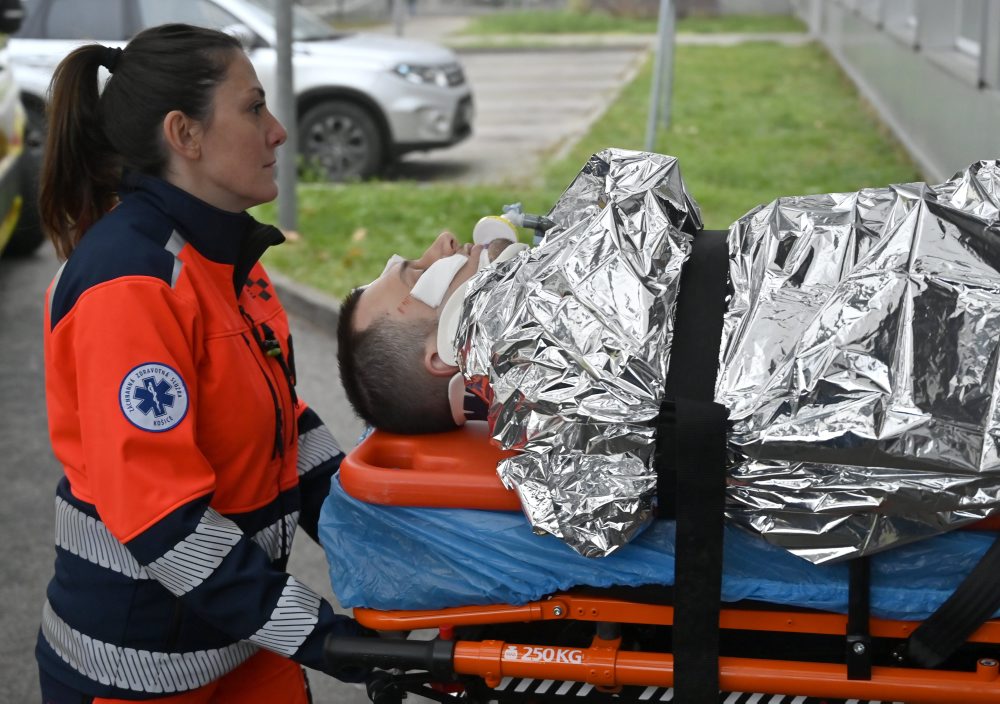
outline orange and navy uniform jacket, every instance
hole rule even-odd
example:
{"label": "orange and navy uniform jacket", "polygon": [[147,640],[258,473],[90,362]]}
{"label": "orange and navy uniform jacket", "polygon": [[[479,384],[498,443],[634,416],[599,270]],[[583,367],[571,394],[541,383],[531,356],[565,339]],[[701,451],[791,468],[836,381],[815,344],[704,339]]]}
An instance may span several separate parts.
{"label": "orange and navy uniform jacket", "polygon": [[118,206],[87,232],[48,289],[45,323],[46,394],[52,447],[65,472],[56,492],[56,573],[49,585],[36,652],[41,669],[65,684],[92,696],[143,699],[196,688],[220,677],[263,647],[320,670],[325,635],[354,631],[354,622],[333,612],[331,605],[284,570],[297,524],[315,537],[319,510],[343,454],[315,413],[296,400],[292,346],[285,314],[258,259],[268,246],[283,241],[280,232],[247,216],[221,211],[156,178],[131,177]]}

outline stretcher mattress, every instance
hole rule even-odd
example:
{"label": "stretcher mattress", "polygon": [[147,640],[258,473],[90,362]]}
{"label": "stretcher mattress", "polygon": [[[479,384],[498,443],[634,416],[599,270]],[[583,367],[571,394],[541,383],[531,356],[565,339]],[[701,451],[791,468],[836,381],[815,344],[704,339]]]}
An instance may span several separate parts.
{"label": "stretcher mattress", "polygon": [[[348,495],[335,478],[321,513],[319,536],[328,560],[332,586],[342,606],[394,610],[438,609],[455,606],[529,602],[556,592],[580,586],[594,587],[671,585],[674,571],[674,523],[656,520],[642,535],[610,556],[594,559],[582,557],[553,536],[535,536],[522,514],[515,512],[386,506],[365,503]],[[961,530],[906,545],[872,557],[872,615],[886,619],[923,620],[936,610],[968,574],[996,538],[997,533]],[[848,565],[814,565],[735,526],[726,526],[722,599],[727,602],[748,600],[846,613],[848,600]]]}

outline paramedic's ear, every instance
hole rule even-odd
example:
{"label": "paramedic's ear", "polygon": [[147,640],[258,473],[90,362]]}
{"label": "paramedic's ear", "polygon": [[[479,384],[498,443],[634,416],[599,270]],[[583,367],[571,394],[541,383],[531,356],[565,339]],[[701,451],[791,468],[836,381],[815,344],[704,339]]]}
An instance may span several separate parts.
{"label": "paramedic's ear", "polygon": [[196,159],[200,157],[201,151],[201,126],[180,110],[172,110],[165,116],[162,124],[164,141],[171,151],[187,159]]}

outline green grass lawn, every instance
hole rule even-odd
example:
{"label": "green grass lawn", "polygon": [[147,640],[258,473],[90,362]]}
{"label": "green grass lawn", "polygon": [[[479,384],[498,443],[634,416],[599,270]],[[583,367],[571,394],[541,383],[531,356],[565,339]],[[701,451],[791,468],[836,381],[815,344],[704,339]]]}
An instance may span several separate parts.
{"label": "green grass lawn", "polygon": [[[565,10],[561,11],[520,11],[493,13],[476,17],[464,31],[466,35],[584,33],[657,33],[657,20],[615,16],[599,11],[582,12]],[[695,15],[678,19],[677,32],[706,33],[750,32],[803,32],[807,29],[799,19],[788,15],[726,15],[715,17],[699,16]]]}
{"label": "green grass lawn", "polygon": [[[844,191],[921,179],[911,160],[872,114],[825,51],[817,45],[790,47],[769,43],[752,43],[731,47],[678,46],[676,53],[672,126],[659,137],[656,151],[679,157],[682,172],[689,189],[702,208],[707,228],[724,228],[753,207],[783,195]],[[337,296],[378,275],[390,253],[415,256],[444,228],[465,239],[480,216],[497,213],[503,204],[521,200],[528,212],[546,212],[592,153],[607,147],[642,148],[645,136],[651,69],[649,64],[566,158],[550,164],[534,180],[496,186],[399,182],[374,182],[339,185],[304,184],[300,189],[300,240],[273,249],[266,257],[267,265]],[[274,223],[277,211],[272,204],[255,209],[257,217]]]}

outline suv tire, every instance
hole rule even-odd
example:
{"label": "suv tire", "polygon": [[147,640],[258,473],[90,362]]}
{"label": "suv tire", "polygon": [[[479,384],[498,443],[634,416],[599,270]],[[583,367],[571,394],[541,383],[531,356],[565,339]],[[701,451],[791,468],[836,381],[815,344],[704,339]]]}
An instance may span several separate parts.
{"label": "suv tire", "polygon": [[341,100],[328,100],[314,106],[304,113],[299,123],[299,151],[303,159],[303,166],[307,171],[315,171],[320,177],[330,181],[348,181],[368,178],[379,173],[384,165],[384,146],[380,131],[370,112],[353,102]]}

